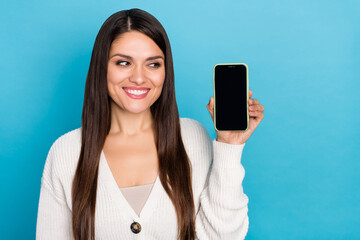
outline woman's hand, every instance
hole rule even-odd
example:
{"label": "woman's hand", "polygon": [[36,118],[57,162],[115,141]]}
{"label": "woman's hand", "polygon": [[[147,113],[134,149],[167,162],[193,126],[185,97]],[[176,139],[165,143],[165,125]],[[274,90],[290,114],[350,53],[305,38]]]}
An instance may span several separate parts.
{"label": "woman's hand", "polygon": [[[216,131],[217,137],[217,141],[226,143],[231,144],[237,144],[237,145],[245,143],[262,120],[264,117],[264,106],[260,104],[257,99],[251,99],[253,92],[249,89],[249,101],[248,99],[249,107],[249,128],[245,131]],[[210,113],[213,121],[214,121],[214,99],[215,98],[211,97],[206,107]]]}

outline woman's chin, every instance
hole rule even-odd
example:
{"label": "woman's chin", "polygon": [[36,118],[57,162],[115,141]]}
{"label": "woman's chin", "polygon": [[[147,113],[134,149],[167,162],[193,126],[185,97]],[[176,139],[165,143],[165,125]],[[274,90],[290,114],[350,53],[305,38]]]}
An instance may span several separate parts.
{"label": "woman's chin", "polygon": [[139,114],[144,113],[151,110],[150,109],[148,106],[147,108],[141,107],[128,107],[130,108],[125,108],[124,110],[129,113],[135,114]]}
{"label": "woman's chin", "polygon": [[134,114],[140,114],[145,112],[150,111],[150,103],[148,102],[142,101],[144,102],[119,101],[119,103],[116,103],[114,100],[112,103],[114,108],[120,110],[120,112]]}

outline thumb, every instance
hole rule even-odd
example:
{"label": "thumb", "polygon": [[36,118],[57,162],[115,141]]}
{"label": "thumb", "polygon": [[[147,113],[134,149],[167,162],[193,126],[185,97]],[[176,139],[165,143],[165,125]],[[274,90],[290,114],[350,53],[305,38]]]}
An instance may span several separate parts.
{"label": "thumb", "polygon": [[206,107],[207,107],[208,110],[210,114],[213,121],[214,121],[214,99],[212,96],[209,100],[209,102]]}

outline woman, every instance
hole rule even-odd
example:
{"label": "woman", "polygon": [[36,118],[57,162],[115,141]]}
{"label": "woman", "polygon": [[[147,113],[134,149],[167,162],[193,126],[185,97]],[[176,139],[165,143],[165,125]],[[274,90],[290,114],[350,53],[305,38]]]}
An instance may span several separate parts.
{"label": "woman", "polygon": [[[118,12],[108,18],[99,31],[94,46],[86,82],[82,119],[82,127],[69,132],[58,138],[53,144],[49,152],[43,172],[37,223],[37,239],[210,239],[243,239],[247,233],[248,225],[247,205],[249,200],[242,190],[242,180],[244,176],[244,170],[240,162],[242,150],[246,141],[263,118],[263,106],[255,99],[249,99],[250,128],[244,132],[217,132],[217,138],[212,142],[204,127],[197,121],[185,118],[180,119],[175,98],[173,64],[169,40],[161,24],[151,14],[139,9],[132,9]],[[210,98],[207,108],[213,118],[213,98]],[[131,194],[139,194],[132,199]]]}

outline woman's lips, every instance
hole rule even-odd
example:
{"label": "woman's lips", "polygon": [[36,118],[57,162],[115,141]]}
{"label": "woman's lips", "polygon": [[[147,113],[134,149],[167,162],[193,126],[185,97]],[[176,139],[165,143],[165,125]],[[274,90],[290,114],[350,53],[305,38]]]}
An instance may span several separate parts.
{"label": "woman's lips", "polygon": [[127,95],[131,98],[136,99],[141,99],[145,98],[150,90],[150,88],[140,87],[123,87],[123,89]]}

